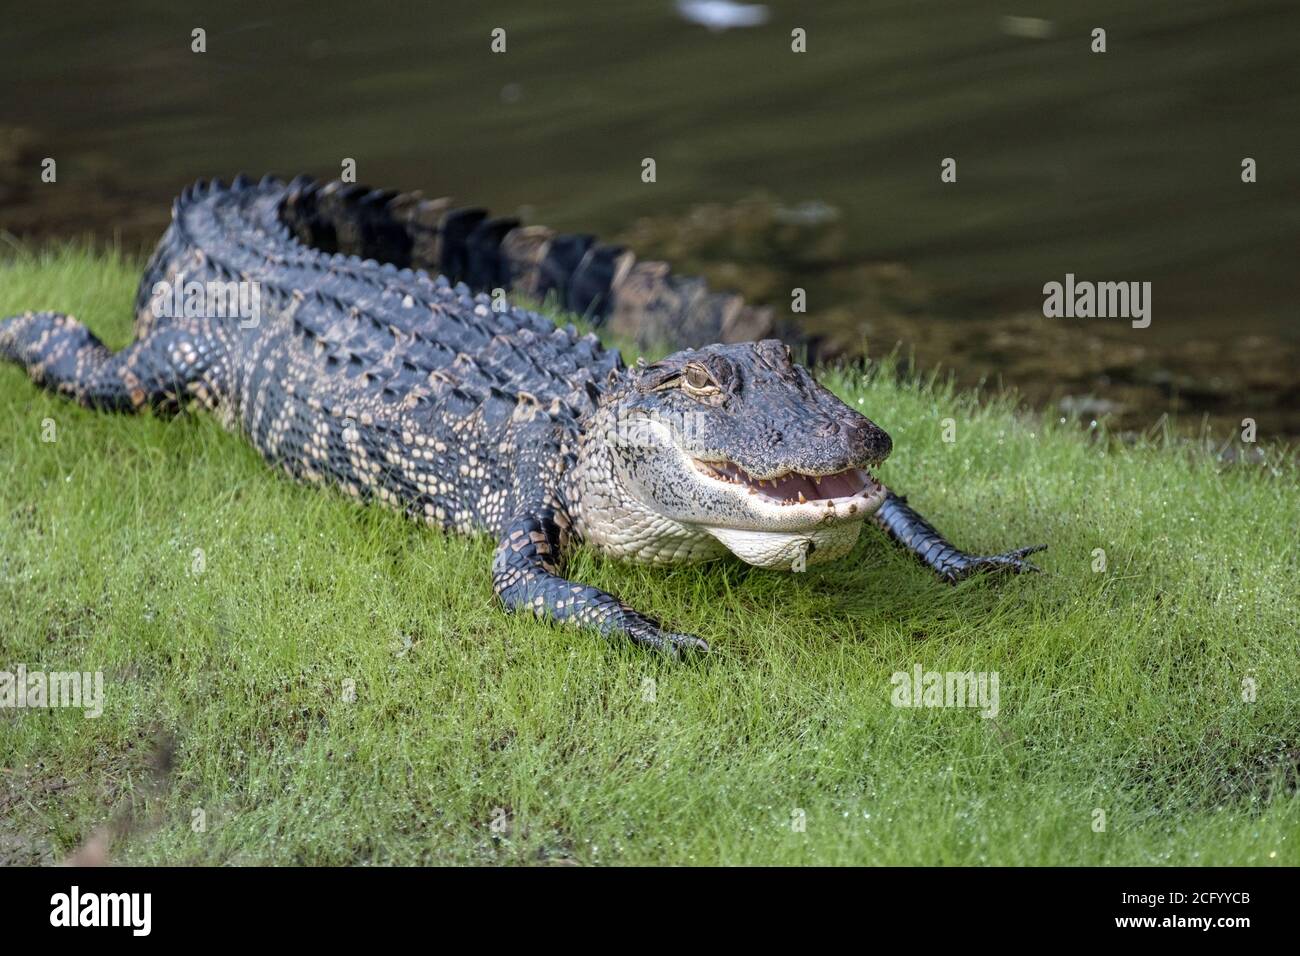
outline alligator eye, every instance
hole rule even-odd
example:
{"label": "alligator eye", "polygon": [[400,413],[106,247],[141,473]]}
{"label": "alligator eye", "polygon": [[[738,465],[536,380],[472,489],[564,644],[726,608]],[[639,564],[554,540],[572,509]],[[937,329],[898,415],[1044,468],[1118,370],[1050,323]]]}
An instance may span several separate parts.
{"label": "alligator eye", "polygon": [[700,366],[690,365],[685,369],[684,380],[686,387],[691,391],[698,393],[709,393],[716,392],[718,388],[707,371]]}

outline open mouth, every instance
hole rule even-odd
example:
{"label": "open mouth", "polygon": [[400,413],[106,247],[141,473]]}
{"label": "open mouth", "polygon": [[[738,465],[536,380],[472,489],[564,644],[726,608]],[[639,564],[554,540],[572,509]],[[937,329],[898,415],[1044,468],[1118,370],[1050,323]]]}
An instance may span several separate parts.
{"label": "open mouth", "polygon": [[712,478],[746,488],[750,494],[780,505],[793,505],[830,502],[836,499],[849,499],[872,496],[882,489],[879,483],[864,469],[852,468],[826,475],[810,475],[792,471],[767,480],[754,478],[737,465],[730,463],[705,462],[698,459],[692,459],[697,469]]}

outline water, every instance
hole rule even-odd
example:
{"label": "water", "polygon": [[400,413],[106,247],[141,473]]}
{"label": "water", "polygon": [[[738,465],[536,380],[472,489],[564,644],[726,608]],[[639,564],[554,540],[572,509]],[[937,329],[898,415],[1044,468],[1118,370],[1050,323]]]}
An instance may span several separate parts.
{"label": "water", "polygon": [[[194,177],[270,171],[336,177],[344,157],[356,159],[360,181],[443,194],[561,228],[625,237],[644,216],[686,220],[701,203],[733,204],[748,197],[822,204],[840,213],[834,245],[805,261],[730,263],[738,285],[765,269],[816,292],[809,306],[843,343],[894,338],[971,379],[1002,376],[1041,402],[1085,396],[1131,404],[1137,424],[1169,409],[1227,419],[1253,411],[1283,431],[1300,432],[1300,396],[1286,365],[1253,382],[1251,348],[1289,363],[1298,345],[1295,266],[1300,197],[1295,171],[1300,151],[1300,17],[1294,2],[1035,3],[1036,22],[1005,19],[1026,9],[982,0],[772,3],[764,26],[716,33],[680,19],[671,0],[632,5],[592,2],[467,4],[318,2],[297,15],[243,0],[196,14],[175,3],[136,12],[77,0],[32,6],[7,20],[0,41],[0,229],[31,237],[92,233],[147,245],[162,229],[171,195]],[[1152,281],[1155,318],[1150,329],[1125,331],[1082,320],[1041,320],[1042,285],[1070,272],[1087,279]],[[904,270],[915,294],[888,308],[869,300],[881,263]],[[36,184],[32,156],[58,159],[58,185]],[[1258,161],[1258,183],[1242,184],[1239,163],[1247,155]],[[1103,360],[1081,369],[1069,353],[1098,348]],[[957,159],[957,183],[940,183],[940,160]],[[1090,30],[1106,28],[1108,52],[1090,52]],[[806,29],[808,53],[790,52],[790,30]],[[506,53],[490,52],[491,30],[506,29]],[[191,30],[207,32],[207,53],[191,53]],[[657,183],[640,180],[645,157],[656,159]],[[1007,349],[989,344],[1012,329]]]}

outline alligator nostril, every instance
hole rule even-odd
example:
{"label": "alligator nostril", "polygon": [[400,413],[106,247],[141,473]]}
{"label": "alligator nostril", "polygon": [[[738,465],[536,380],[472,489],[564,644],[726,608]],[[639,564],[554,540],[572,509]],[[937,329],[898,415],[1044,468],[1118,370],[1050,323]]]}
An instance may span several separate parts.
{"label": "alligator nostril", "polygon": [[892,449],[892,440],[888,434],[882,430],[878,429],[875,437],[876,455],[879,460],[883,460],[888,457]]}
{"label": "alligator nostril", "polygon": [[853,430],[853,438],[869,456],[881,460],[888,456],[892,448],[892,442],[888,434],[871,422],[862,422],[855,424]]}

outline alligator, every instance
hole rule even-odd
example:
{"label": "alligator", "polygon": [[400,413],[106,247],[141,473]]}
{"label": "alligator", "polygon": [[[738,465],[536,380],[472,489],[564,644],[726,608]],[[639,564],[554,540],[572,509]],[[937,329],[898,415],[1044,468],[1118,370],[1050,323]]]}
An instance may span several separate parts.
{"label": "alligator", "polygon": [[0,357],[22,364],[35,382],[93,409],[170,414],[195,406],[209,409],[291,477],[393,507],[444,531],[495,536],[491,583],[503,606],[680,656],[709,650],[703,639],[671,630],[605,592],[564,577],[565,558],[579,542],[616,558],[663,565],[735,556],[754,566],[792,570],[845,556],[868,519],[949,583],[979,572],[1038,570],[1024,559],[1044,545],[981,556],[960,551],[872,473],[892,451],[889,434],[825,389],[780,340],[728,341],[682,349],[656,362],[626,365],[617,350],[501,295],[507,285],[598,319],[670,302],[668,325],[740,334],[764,323],[762,311],[654,268],[639,271],[627,250],[453,209],[444,201],[341,184],[239,177],[230,184],[199,181],[175,199],[171,222],[147,265],[135,302],[134,341],[115,353],[73,317],[53,311],[29,312],[0,321]]}

